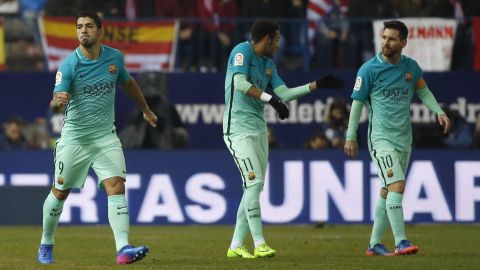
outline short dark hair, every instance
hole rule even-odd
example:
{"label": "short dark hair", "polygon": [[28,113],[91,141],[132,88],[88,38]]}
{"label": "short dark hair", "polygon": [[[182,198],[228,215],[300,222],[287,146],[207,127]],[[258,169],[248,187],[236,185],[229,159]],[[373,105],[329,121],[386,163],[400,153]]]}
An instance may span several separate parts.
{"label": "short dark hair", "polygon": [[16,124],[20,126],[23,126],[24,125],[24,121],[20,116],[16,115],[12,115],[5,123],[8,124]]}
{"label": "short dark hair", "polygon": [[402,22],[397,20],[391,20],[389,21],[385,21],[384,24],[384,29],[394,29],[399,31],[399,36],[401,40],[403,40],[407,39],[408,35],[408,29],[406,25]]}
{"label": "short dark hair", "polygon": [[94,12],[90,11],[83,11],[79,13],[78,13],[76,17],[76,22],[77,22],[79,18],[84,17],[88,17],[92,19],[97,27],[98,29],[102,28],[102,21],[100,17]]}
{"label": "short dark hair", "polygon": [[274,21],[270,20],[259,20],[254,23],[251,29],[252,39],[255,42],[260,42],[264,37],[268,35],[269,36],[273,39],[275,37],[276,33],[280,29],[279,24]]}

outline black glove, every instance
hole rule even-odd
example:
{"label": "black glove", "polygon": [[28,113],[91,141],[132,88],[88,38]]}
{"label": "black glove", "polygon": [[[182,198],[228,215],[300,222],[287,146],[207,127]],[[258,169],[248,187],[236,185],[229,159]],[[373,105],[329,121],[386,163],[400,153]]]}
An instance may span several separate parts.
{"label": "black glove", "polygon": [[320,79],[316,80],[317,89],[321,88],[334,89],[340,89],[344,87],[344,83],[343,80],[335,78],[334,76],[330,75],[326,75]]}
{"label": "black glove", "polygon": [[269,102],[268,103],[278,112],[279,116],[280,119],[283,120],[289,117],[289,110],[286,104],[281,101],[275,97],[273,95]]}

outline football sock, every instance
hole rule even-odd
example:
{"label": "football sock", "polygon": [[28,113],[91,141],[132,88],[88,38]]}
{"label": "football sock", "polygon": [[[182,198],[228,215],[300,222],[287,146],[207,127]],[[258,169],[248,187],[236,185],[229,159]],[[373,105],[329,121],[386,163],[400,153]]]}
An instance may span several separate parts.
{"label": "football sock", "polygon": [[375,212],[374,220],[370,241],[370,247],[372,247],[376,244],[381,243],[382,241],[383,236],[389,224],[388,216],[386,210],[386,199],[380,196],[380,197],[376,205]]}
{"label": "football sock", "polygon": [[57,227],[60,216],[62,212],[64,203],[65,201],[59,200],[55,197],[52,191],[50,191],[43,205],[43,229],[42,233],[41,244],[54,244],[54,234]]}
{"label": "football sock", "polygon": [[230,247],[233,250],[242,246],[249,229],[249,225],[246,216],[244,206],[245,196],[245,192],[244,192],[237,211],[237,216],[234,233]]}
{"label": "football sock", "polygon": [[249,226],[251,232],[255,247],[261,244],[265,243],[265,238],[264,240],[262,229],[261,212],[259,199],[263,186],[262,184],[256,184],[245,189],[244,193],[245,193],[244,209]]}
{"label": "football sock", "polygon": [[390,222],[392,230],[395,240],[395,245],[397,246],[401,240],[406,239],[405,235],[403,207],[402,206],[403,194],[396,192],[389,192],[387,196],[386,203],[388,218]]}
{"label": "football sock", "polygon": [[108,196],[108,219],[114,235],[116,246],[116,250],[119,251],[123,246],[128,245],[129,223],[129,213],[125,196],[124,194]]}

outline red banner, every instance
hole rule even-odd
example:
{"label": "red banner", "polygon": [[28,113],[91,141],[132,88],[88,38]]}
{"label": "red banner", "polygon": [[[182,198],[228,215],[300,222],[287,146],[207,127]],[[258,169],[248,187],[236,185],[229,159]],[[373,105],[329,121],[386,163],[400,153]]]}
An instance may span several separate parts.
{"label": "red banner", "polygon": [[[175,48],[177,32],[177,24],[175,20],[169,20],[141,22],[104,20],[102,25],[104,29],[104,33],[102,43],[122,51],[126,64],[128,70],[134,72],[151,70],[160,71],[169,71],[173,70],[175,57]],[[55,71],[63,59],[69,55],[78,45],[78,41],[76,36],[75,23],[74,19],[62,17],[45,17],[39,18],[39,23],[42,36],[42,44],[48,60],[48,66],[50,71]]]}
{"label": "red banner", "polygon": [[473,47],[474,53],[474,70],[480,71],[480,17],[474,17],[473,20],[473,34],[472,32],[473,38],[473,43],[474,49]]}

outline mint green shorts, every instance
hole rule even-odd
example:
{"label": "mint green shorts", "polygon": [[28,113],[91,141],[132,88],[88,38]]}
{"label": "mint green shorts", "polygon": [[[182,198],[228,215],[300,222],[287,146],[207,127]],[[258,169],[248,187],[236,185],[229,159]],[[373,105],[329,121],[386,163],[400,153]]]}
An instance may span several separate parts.
{"label": "mint green shorts", "polygon": [[83,188],[90,167],[92,167],[99,180],[99,186],[103,188],[103,180],[113,177],[120,177],[126,180],[126,168],[124,156],[120,140],[115,136],[114,138],[91,144],[62,144],[61,137],[57,142],[55,150],[55,175],[53,180],[53,184],[57,189],[62,190],[73,188]]}
{"label": "mint green shorts", "polygon": [[392,147],[383,147],[370,151],[370,154],[375,165],[376,166],[379,178],[382,180],[382,186],[386,187],[391,184],[402,180],[406,180],[406,173],[408,165],[411,152],[409,151],[399,151]]}
{"label": "mint green shorts", "polygon": [[224,135],[224,140],[240,172],[242,178],[243,188],[246,188],[259,183],[263,185],[268,161],[268,138],[267,133],[253,134],[245,133]]}

